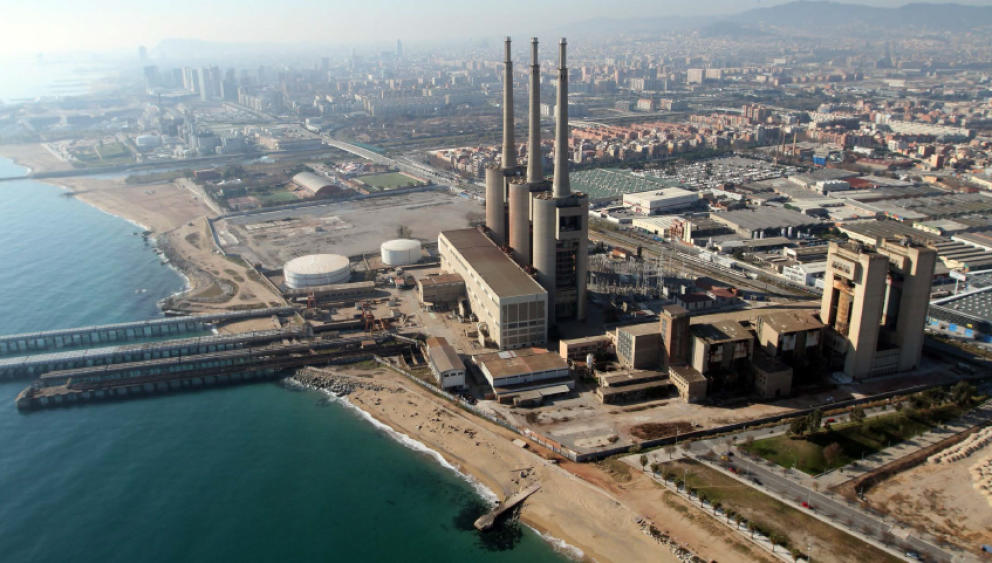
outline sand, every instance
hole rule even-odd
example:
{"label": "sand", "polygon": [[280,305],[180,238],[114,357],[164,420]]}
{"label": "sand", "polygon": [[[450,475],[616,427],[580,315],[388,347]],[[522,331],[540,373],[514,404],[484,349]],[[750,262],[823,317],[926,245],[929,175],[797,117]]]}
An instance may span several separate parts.
{"label": "sand", "polygon": [[974,486],[969,468],[983,458],[992,454],[992,445],[988,445],[967,458],[949,463],[931,464],[925,463],[884,481],[871,489],[867,496],[869,503],[877,509],[890,512],[900,520],[959,546],[968,551],[974,551],[984,544],[992,544],[992,508],[986,499]]}
{"label": "sand", "polygon": [[16,144],[0,145],[0,155],[14,160],[18,164],[30,168],[33,173],[67,170],[73,168],[70,164],[58,158],[39,143],[29,143],[27,144]]}
{"label": "sand", "polygon": [[709,560],[749,562],[763,559],[762,554],[749,551],[746,540],[735,538],[716,525],[707,526],[701,513],[690,524],[683,513],[662,502],[664,491],[645,476],[635,474],[628,483],[618,484],[595,464],[578,464],[562,461],[560,467],[546,461],[556,456],[532,443],[525,450],[512,443],[519,436],[466,412],[431,394],[399,374],[383,369],[371,372],[340,370],[336,374],[372,375],[377,388],[357,388],[348,397],[348,401],[398,432],[425,444],[462,472],[467,473],[503,498],[537,480],[543,489],[525,502],[521,517],[524,522],[540,531],[581,549],[587,558],[598,561],[677,561],[670,547],[660,543],[645,533],[639,519],[647,519],[681,545]]}

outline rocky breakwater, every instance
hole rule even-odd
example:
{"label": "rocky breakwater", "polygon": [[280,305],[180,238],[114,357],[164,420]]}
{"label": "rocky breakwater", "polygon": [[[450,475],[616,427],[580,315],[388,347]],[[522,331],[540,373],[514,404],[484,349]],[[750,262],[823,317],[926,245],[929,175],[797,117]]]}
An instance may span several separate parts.
{"label": "rocky breakwater", "polygon": [[359,389],[376,392],[394,391],[376,382],[371,374],[361,374],[357,375],[340,373],[334,371],[316,368],[305,368],[297,372],[293,379],[298,383],[306,387],[328,391],[339,397],[347,396]]}

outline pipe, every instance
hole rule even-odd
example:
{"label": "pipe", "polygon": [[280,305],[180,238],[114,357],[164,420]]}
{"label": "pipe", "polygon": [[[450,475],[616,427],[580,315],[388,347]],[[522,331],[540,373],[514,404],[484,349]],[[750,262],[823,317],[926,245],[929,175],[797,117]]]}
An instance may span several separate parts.
{"label": "pipe", "polygon": [[543,175],[540,126],[540,68],[538,58],[538,40],[535,36],[532,40],[532,59],[530,79],[528,159],[527,181],[532,184],[543,181]]}
{"label": "pipe", "polygon": [[502,168],[507,169],[517,166],[514,136],[513,99],[513,77],[511,55],[511,38],[508,36],[505,41],[505,67],[504,86],[503,109],[503,137]]}
{"label": "pipe", "polygon": [[558,71],[558,78],[556,116],[556,127],[554,153],[554,166],[553,193],[555,197],[562,198],[570,195],[570,188],[568,168],[568,155],[569,151],[568,140],[569,133],[568,124],[568,111],[567,107],[568,99],[567,86],[568,76],[566,64],[566,39],[562,38],[560,42],[560,65]]}

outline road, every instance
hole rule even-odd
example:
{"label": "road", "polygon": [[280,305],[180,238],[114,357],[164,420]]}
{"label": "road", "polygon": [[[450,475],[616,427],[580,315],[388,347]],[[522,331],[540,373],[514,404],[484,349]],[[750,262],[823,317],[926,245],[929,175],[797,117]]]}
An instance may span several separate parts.
{"label": "road", "polygon": [[459,183],[459,178],[440,172],[429,166],[412,160],[406,157],[391,158],[371,150],[325,135],[321,137],[325,144],[379,164],[395,167],[404,172],[425,178],[434,183],[444,185]]}

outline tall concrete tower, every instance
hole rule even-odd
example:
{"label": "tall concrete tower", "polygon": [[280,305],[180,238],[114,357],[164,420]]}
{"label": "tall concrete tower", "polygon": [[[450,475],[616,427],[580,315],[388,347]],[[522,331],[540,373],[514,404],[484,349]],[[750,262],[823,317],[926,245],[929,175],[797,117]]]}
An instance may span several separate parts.
{"label": "tall concrete tower", "polygon": [[503,137],[502,166],[504,170],[516,167],[516,151],[514,135],[513,90],[513,78],[511,54],[511,38],[507,37],[505,41],[505,68],[503,102]]}
{"label": "tall concrete tower", "polygon": [[557,321],[584,320],[586,316],[586,278],[588,266],[588,197],[584,194],[571,192],[568,167],[569,144],[568,136],[566,42],[563,38],[560,44],[560,60],[558,76],[554,170],[554,177],[551,191],[532,194],[533,227],[533,264],[539,283],[549,292],[549,326]]}
{"label": "tall concrete tower", "polygon": [[517,164],[514,131],[513,100],[513,80],[511,54],[511,40],[508,36],[505,41],[505,68],[503,102],[503,141],[501,166],[491,165],[486,169],[486,226],[495,242],[501,246],[508,245],[507,204],[510,179],[523,175]]}
{"label": "tall concrete tower", "polygon": [[568,100],[567,84],[568,78],[566,63],[566,41],[563,37],[559,45],[560,55],[560,62],[557,81],[556,118],[554,153],[554,169],[553,192],[556,197],[565,197],[571,194],[568,171],[568,158],[569,150],[568,139],[569,133],[567,104]]}
{"label": "tall concrete tower", "polygon": [[540,67],[538,57],[538,40],[535,36],[532,40],[532,55],[529,90],[529,119],[528,142],[528,160],[527,179],[528,183],[535,184],[544,180],[542,161],[540,126]]}

